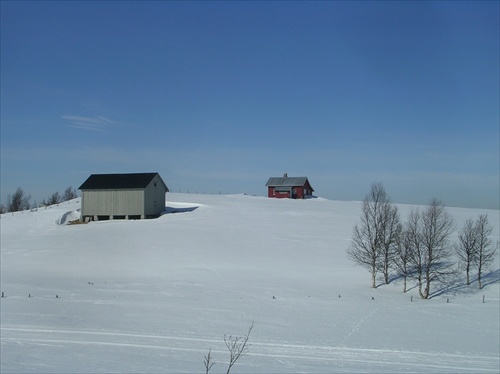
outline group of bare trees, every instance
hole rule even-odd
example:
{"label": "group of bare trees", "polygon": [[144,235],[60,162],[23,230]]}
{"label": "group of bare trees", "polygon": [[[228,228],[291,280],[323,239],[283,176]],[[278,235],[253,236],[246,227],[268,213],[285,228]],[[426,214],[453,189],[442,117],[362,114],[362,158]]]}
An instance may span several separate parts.
{"label": "group of bare trees", "polygon": [[66,189],[62,195],[57,192],[50,195],[46,200],[44,199],[41,204],[37,204],[35,201],[32,205],[30,202],[31,196],[26,194],[24,190],[19,186],[13,194],[8,196],[6,204],[0,204],[0,213],[15,212],[27,210],[41,206],[45,206],[57,204],[66,201],[73,199],[77,197],[77,193],[75,189],[71,186]]}
{"label": "group of bare trees", "polygon": [[57,192],[54,193],[49,196],[47,200],[43,200],[41,205],[51,205],[58,204],[65,201],[71,200],[77,197],[77,195],[76,190],[72,187],[71,186],[67,188],[66,189],[62,195],[61,195]]}
{"label": "group of bare trees", "polygon": [[30,209],[31,207],[30,201],[31,197],[30,195],[27,195],[21,187],[18,187],[14,194],[8,196],[6,205],[0,204],[0,213],[15,212]]}
{"label": "group of bare trees", "polygon": [[483,269],[487,267],[494,259],[499,244],[494,245],[493,240],[489,237],[492,231],[492,226],[488,224],[488,219],[486,215],[481,215],[474,221],[468,218],[458,235],[458,242],[454,244],[455,251],[458,257],[461,268],[465,270],[466,274],[466,284],[470,286],[470,274],[475,268],[477,271],[477,277],[479,288],[482,288],[482,279]]}
{"label": "group of bare trees", "polygon": [[377,287],[376,280],[377,274],[382,273],[386,284],[390,283],[390,273],[394,272],[403,279],[404,292],[407,291],[408,280],[415,280],[421,298],[426,299],[431,295],[431,286],[444,280],[449,276],[456,273],[456,263],[452,254],[456,253],[460,268],[465,270],[468,286],[470,282],[470,272],[476,271],[479,288],[482,288],[481,278],[486,268],[494,259],[499,245],[490,238],[492,228],[486,215],[480,215],[475,222],[470,218],[459,233],[457,243],[451,243],[450,238],[455,229],[453,219],[439,200],[433,199],[430,204],[422,209],[412,209],[406,221],[401,220],[397,207],[391,203],[382,184],[374,183],[362,203],[361,222],[354,227],[352,240],[347,252],[349,258],[371,272],[372,288]]}

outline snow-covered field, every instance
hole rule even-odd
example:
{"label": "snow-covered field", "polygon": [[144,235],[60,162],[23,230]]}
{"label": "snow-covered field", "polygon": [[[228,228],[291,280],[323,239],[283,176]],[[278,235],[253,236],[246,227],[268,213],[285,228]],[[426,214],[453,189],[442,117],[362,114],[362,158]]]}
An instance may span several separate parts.
{"label": "snow-covered field", "polygon": [[[370,289],[370,274],[346,258],[353,226],[359,219],[360,203],[331,201],[320,198],[296,201],[239,195],[197,195],[168,193],[167,214],[155,220],[109,221],[78,225],[64,225],[79,207],[79,199],[38,211],[1,215],[1,221],[1,308],[1,372],[102,373],[118,372],[205,373],[203,361],[210,347],[215,364],[210,373],[225,373],[229,354],[224,344],[224,334],[244,336],[253,320],[255,326],[249,338],[249,350],[232,369],[232,373],[428,372],[433,373],[498,373],[500,335],[499,262],[497,258],[485,280],[486,288],[477,291],[477,285],[434,288],[434,298],[421,301],[415,288],[403,294],[401,281],[396,279],[389,285]],[[459,230],[465,220],[486,213],[493,228],[494,240],[499,237],[499,211],[449,208]],[[406,219],[411,206],[399,205],[402,218]]]}

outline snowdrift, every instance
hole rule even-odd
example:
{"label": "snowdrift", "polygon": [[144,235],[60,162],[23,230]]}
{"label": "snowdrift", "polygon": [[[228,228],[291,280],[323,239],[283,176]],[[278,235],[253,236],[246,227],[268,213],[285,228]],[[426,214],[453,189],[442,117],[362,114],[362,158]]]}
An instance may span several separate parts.
{"label": "snowdrift", "polygon": [[56,220],[56,224],[61,225],[66,225],[74,223],[80,220],[81,218],[80,210],[78,209],[79,210],[69,211],[63,214],[61,217]]}

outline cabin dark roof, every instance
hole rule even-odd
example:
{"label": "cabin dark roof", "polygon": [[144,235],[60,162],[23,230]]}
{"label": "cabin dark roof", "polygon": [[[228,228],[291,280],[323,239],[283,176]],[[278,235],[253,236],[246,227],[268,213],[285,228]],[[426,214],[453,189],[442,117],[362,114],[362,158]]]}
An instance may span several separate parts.
{"label": "cabin dark roof", "polygon": [[[140,173],[118,174],[91,174],[88,178],[79,188],[79,190],[88,190],[111,189],[135,189],[146,188],[158,173],[155,172],[151,173]],[[166,191],[169,192],[167,187],[165,184]]]}
{"label": "cabin dark roof", "polygon": [[266,184],[266,187],[291,187],[304,186],[308,181],[307,177],[271,177]]}

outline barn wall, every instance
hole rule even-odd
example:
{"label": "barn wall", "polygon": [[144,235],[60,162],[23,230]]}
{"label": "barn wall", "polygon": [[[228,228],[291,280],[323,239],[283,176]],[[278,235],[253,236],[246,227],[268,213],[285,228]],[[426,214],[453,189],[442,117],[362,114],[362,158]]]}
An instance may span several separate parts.
{"label": "barn wall", "polygon": [[268,197],[274,197],[274,188],[272,187],[268,187]]}
{"label": "barn wall", "polygon": [[144,216],[144,192],[141,188],[136,190],[84,190],[82,194],[82,216],[125,216],[129,215],[140,216]]}
{"label": "barn wall", "polygon": [[150,183],[145,190],[145,215],[148,217],[155,216],[159,216],[163,212],[165,208],[166,194],[166,187],[161,178],[157,175]]}
{"label": "barn wall", "polygon": [[307,179],[306,182],[303,188],[308,192],[303,195],[307,196],[311,196],[313,193],[312,188],[308,181]]}
{"label": "barn wall", "polygon": [[[298,186],[293,188],[296,194],[292,197],[298,199],[303,199],[307,197],[308,196],[312,195],[312,188],[307,183],[306,187]],[[268,197],[273,198],[291,198],[290,194],[289,192],[279,191],[275,191],[274,187],[268,187]],[[306,192],[307,189],[307,194]]]}
{"label": "barn wall", "polygon": [[295,198],[298,199],[303,199],[304,197],[304,191],[303,187],[294,187],[296,193]]}
{"label": "barn wall", "polygon": [[268,197],[277,198],[290,198],[290,193],[288,192],[281,191],[276,191],[274,187],[268,187]]}

